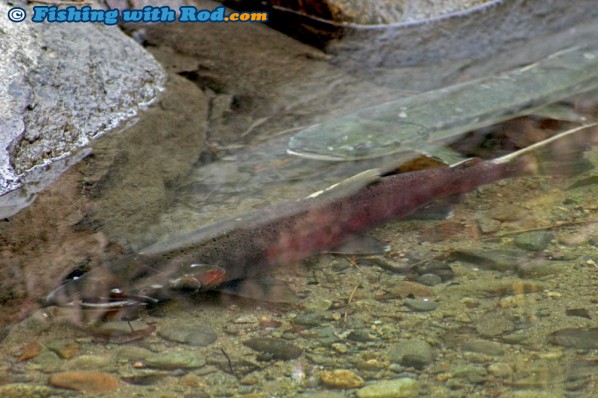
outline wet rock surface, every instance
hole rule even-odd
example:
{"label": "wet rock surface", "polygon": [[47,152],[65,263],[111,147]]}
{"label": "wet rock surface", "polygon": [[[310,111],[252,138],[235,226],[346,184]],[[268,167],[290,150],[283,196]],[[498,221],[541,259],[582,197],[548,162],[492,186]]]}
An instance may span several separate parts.
{"label": "wet rock surface", "polygon": [[[270,24],[304,41],[323,47],[327,53],[332,55],[335,62],[345,68],[357,71],[364,65],[368,66],[369,78],[379,79],[370,75],[374,69],[381,75],[387,74],[389,68],[400,66],[431,65],[449,60],[477,59],[481,60],[498,52],[504,52],[520,43],[522,36],[528,38],[540,38],[569,26],[591,21],[596,13],[591,0],[586,0],[573,9],[566,0],[560,0],[540,4],[534,1],[507,1],[501,0],[483,1],[473,0],[439,1],[433,0],[424,2],[407,0],[397,1],[378,0],[365,2],[347,0],[303,1],[272,0],[264,3],[273,20]],[[230,0],[225,3],[244,10],[249,8],[240,0]],[[547,13],[560,16],[558,18],[546,18]],[[257,6],[251,4],[251,11]],[[355,62],[361,67],[353,67]]]}
{"label": "wet rock surface", "polygon": [[[4,56],[0,64],[0,102],[3,113],[0,125],[0,196],[20,186],[21,180],[31,174],[31,179],[43,179],[30,172],[33,167],[48,164],[82,146],[137,114],[139,108],[155,99],[162,88],[165,76],[162,68],[145,50],[115,27],[109,27],[99,24],[41,24],[25,22],[18,25],[3,17],[0,27],[5,33],[0,39],[0,47]],[[0,214],[5,217],[13,214],[11,208],[5,208],[5,197],[0,199]],[[0,9],[5,16],[9,8],[3,3]]]}
{"label": "wet rock surface", "polygon": [[157,335],[169,341],[197,346],[207,346],[215,342],[217,338],[217,336],[213,330],[207,325],[199,325],[195,326],[176,326],[164,328],[161,328]]}
{"label": "wet rock surface", "polygon": [[309,1],[298,3],[285,0],[270,0],[273,5],[294,10],[304,14],[338,23],[347,23],[365,25],[380,25],[418,21],[429,19],[456,12],[480,5],[488,2],[483,0],[447,1],[430,1],[423,4],[407,0],[394,1],[378,0],[367,2],[359,2],[348,0]]}
{"label": "wet rock surface", "polygon": [[266,358],[285,360],[295,359],[301,356],[302,352],[301,348],[291,343],[279,339],[269,338],[255,338],[243,342],[244,345],[254,350],[266,355]]}

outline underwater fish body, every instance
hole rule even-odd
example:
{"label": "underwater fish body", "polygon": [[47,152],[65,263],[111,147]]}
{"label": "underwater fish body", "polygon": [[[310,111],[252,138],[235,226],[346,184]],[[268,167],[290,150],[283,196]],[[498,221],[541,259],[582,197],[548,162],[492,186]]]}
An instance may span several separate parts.
{"label": "underwater fish body", "polygon": [[[304,198],[269,207],[152,245],[139,252],[89,272],[56,288],[48,297],[48,304],[65,305],[77,303],[83,307],[103,306],[107,308],[168,299],[170,289],[210,290],[228,282],[254,277],[283,264],[300,261],[315,254],[336,248],[370,230],[387,222],[403,218],[435,200],[471,191],[480,186],[506,178],[533,173],[535,165],[525,155],[533,146],[512,154],[490,161],[471,159],[460,164],[398,174],[380,176],[377,170],[370,170]],[[568,136],[588,126],[584,126],[564,133]],[[557,136],[539,144],[562,138]]]}
{"label": "underwater fish body", "polygon": [[377,105],[309,127],[292,136],[288,145],[288,153],[299,157],[332,161],[347,161],[381,157],[404,151],[415,151],[438,158],[449,163],[459,158],[437,144],[445,140],[456,139],[466,132],[526,114],[531,114],[543,107],[571,96],[598,88],[598,48],[579,48],[575,47],[561,51],[533,64],[497,75],[478,79]]}

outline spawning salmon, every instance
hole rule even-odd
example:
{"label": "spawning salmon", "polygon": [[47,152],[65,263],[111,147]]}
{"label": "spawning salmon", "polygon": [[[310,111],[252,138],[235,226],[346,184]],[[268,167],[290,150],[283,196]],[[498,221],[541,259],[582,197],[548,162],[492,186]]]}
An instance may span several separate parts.
{"label": "spawning salmon", "polygon": [[316,254],[334,249],[372,229],[390,221],[401,219],[436,200],[471,191],[481,186],[506,178],[534,173],[536,164],[528,154],[553,142],[598,125],[594,123],[567,131],[511,154],[492,160],[471,159],[454,165],[398,174],[382,175],[376,170],[370,170],[304,198],[269,207],[160,242],[62,284],[47,296],[48,303],[61,306],[76,305],[85,308],[115,308],[146,303],[152,303],[171,298],[174,291],[182,289],[197,291],[215,289],[229,282],[251,278],[286,263],[296,262]]}

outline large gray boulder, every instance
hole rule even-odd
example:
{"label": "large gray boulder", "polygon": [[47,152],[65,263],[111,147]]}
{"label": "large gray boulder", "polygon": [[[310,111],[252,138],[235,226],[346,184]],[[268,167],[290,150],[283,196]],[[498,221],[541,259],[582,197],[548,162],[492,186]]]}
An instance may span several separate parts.
{"label": "large gray boulder", "polygon": [[[27,194],[13,192],[30,180],[47,181],[39,169],[57,161],[65,167],[70,163],[67,159],[75,150],[134,116],[140,108],[154,100],[164,84],[165,74],[154,58],[116,26],[108,26],[98,23],[33,23],[28,19],[20,23],[12,23],[6,16],[9,9],[8,5],[0,4],[0,113],[0,217],[6,217],[18,210],[45,183],[37,184],[39,188],[30,186]],[[26,8],[29,16],[32,11]]]}

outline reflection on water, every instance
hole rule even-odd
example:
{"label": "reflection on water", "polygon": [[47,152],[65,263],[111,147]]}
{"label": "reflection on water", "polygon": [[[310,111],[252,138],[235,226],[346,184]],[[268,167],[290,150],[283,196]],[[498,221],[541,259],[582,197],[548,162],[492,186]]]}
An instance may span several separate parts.
{"label": "reflection on water", "polygon": [[[187,295],[153,308],[141,308],[130,325],[113,314],[102,323],[75,326],[81,314],[75,309],[36,308],[40,299],[74,268],[84,273],[159,240],[281,201],[303,197],[367,168],[396,166],[400,159],[336,164],[288,157],[285,152],[290,130],[388,98],[393,90],[344,76],[321,60],[302,58],[308,77],[328,76],[330,84],[318,91],[314,81],[302,81],[306,75],[277,79],[275,69],[270,87],[260,79],[253,89],[214,75],[208,84],[205,71],[216,66],[198,66],[188,58],[200,56],[190,43],[181,40],[176,44],[155,42],[153,50],[171,72],[169,87],[163,99],[124,135],[105,137],[94,146],[93,153],[69,171],[31,206],[1,224],[3,321],[12,322],[2,343],[1,392],[45,396],[67,393],[52,386],[74,386],[78,376],[97,391],[148,396],[230,396],[252,394],[259,396],[353,396],[356,387],[404,392],[403,396],[543,396],[589,396],[598,388],[597,269],[598,252],[596,169],[585,169],[574,177],[555,175],[507,180],[478,189],[455,206],[453,217],[443,220],[413,220],[391,223],[372,232],[379,239],[392,245],[390,253],[371,257],[323,255],[303,264],[289,264],[272,274],[275,286],[301,300],[295,303],[272,303],[225,294]],[[473,135],[455,148],[469,155],[482,147],[491,158],[500,150],[517,148],[567,126],[555,121],[533,118],[511,122]],[[571,106],[591,119],[598,116],[594,93],[570,101]],[[424,90],[427,70],[412,69],[407,91]],[[444,79],[469,76],[485,67],[473,64],[470,69],[449,69]],[[575,154],[598,166],[598,147]],[[353,97],[363,89],[369,94],[360,99]],[[168,51],[175,46],[185,57]]]}

